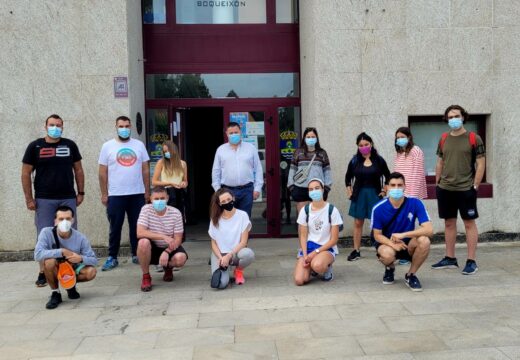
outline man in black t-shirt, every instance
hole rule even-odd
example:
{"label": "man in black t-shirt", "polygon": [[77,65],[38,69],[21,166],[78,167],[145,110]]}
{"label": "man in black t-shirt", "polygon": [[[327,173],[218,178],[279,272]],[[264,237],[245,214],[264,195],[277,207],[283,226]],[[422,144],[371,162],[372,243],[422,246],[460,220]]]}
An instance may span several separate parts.
{"label": "man in black t-shirt", "polygon": [[[81,163],[81,156],[77,146],[73,141],[61,137],[63,129],[63,121],[58,115],[54,114],[48,117],[45,122],[46,137],[37,139],[29,144],[24,154],[21,179],[27,207],[30,211],[35,211],[35,222],[37,233],[37,238],[42,228],[54,225],[54,214],[59,206],[69,206],[76,214],[76,207],[82,203],[84,195],[84,175]],[[40,270],[36,284],[39,288],[47,284],[43,271],[43,263],[40,263]],[[31,176],[34,170],[34,196],[33,196]],[[75,180],[78,192],[76,196],[74,185]],[[74,227],[78,226],[76,221]]]}

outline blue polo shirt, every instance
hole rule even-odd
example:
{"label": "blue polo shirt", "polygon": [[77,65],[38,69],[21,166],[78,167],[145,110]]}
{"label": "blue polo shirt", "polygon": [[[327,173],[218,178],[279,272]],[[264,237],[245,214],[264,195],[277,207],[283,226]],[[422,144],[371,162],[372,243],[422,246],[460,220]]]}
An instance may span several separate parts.
{"label": "blue polo shirt", "polygon": [[[416,220],[421,224],[431,221],[422,201],[413,197],[407,197],[403,208],[395,220],[383,234],[389,239],[393,233],[401,233],[414,230]],[[389,199],[387,198],[377,203],[372,209],[371,222],[371,229],[381,230],[388,224],[398,210],[399,209],[394,208]],[[405,243],[409,242],[410,238],[403,239]]]}

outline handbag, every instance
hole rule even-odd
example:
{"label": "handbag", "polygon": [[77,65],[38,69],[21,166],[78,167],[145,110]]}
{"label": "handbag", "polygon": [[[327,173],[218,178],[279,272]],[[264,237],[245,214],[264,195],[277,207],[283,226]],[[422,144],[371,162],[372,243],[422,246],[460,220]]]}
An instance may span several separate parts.
{"label": "handbag", "polygon": [[220,267],[214,271],[211,278],[211,288],[215,288],[216,289],[220,288],[221,284],[221,280],[223,273],[227,271],[227,269],[222,267]]}
{"label": "handbag", "polygon": [[310,170],[310,169],[317,154],[314,154],[309,164],[304,168],[298,170],[293,177],[294,183],[297,185],[304,185],[307,180]]}

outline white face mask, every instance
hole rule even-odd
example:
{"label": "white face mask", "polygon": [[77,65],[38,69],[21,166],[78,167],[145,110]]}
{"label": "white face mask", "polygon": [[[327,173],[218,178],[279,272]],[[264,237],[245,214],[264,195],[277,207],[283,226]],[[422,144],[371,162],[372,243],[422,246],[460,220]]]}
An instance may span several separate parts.
{"label": "white face mask", "polygon": [[70,230],[72,225],[71,221],[67,220],[63,220],[59,222],[57,226],[58,230],[62,233],[68,233]]}

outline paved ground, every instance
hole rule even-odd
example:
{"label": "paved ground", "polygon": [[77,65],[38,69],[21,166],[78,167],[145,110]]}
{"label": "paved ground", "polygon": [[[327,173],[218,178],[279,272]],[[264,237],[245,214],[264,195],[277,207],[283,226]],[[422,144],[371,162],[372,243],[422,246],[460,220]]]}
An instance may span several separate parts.
{"label": "paved ground", "polygon": [[[36,265],[30,262],[2,263],[0,269],[3,275],[0,299],[0,358],[5,359],[19,358],[148,359],[433,359],[520,359],[520,244],[486,244],[480,248],[479,273],[474,276],[462,276],[458,270],[431,270],[427,266],[418,274],[425,289],[423,293],[412,293],[401,280],[406,268],[398,267],[395,285],[381,285],[383,268],[375,259],[373,250],[362,250],[364,257],[355,263],[347,263],[345,249],[334,266],[336,278],[330,283],[315,281],[301,289],[293,285],[291,279],[296,243],[295,239],[251,240],[251,247],[257,252],[257,261],[246,272],[247,284],[222,291],[209,289],[208,245],[205,241],[185,244],[190,256],[188,265],[175,275],[174,283],[163,283],[160,274],[153,273],[155,287],[150,294],[139,291],[140,275],[138,266],[126,263],[112,272],[100,273],[94,282],[80,285],[81,300],[67,300],[56,310],[44,309],[50,288],[36,289],[33,284]],[[442,256],[442,248],[435,248],[430,255],[428,265]],[[464,249],[458,249],[459,258],[463,259]]]}

